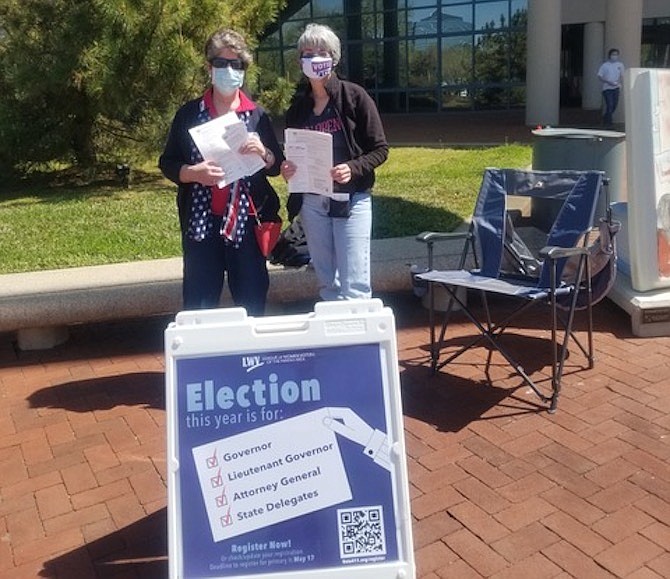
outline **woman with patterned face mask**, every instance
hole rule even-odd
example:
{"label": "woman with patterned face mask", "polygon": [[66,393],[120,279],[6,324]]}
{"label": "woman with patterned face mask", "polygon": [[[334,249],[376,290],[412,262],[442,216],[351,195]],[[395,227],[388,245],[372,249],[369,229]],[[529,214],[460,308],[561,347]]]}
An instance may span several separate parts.
{"label": "woman with patterned face mask", "polygon": [[[184,309],[218,308],[226,273],[233,301],[237,305],[245,307],[250,315],[261,315],[264,311],[269,283],[266,260],[258,246],[254,231],[255,218],[249,214],[255,208],[261,221],[278,221],[279,198],[266,177],[278,175],[283,156],[270,119],[266,112],[242,91],[245,75],[253,59],[243,37],[233,30],[223,29],[212,34],[206,43],[205,54],[211,85],[202,96],[183,105],[175,115],[159,165],[164,175],[178,186],[177,202],[180,220],[184,264],[183,291]],[[232,111],[245,123],[249,135],[239,153],[260,156],[265,163],[265,168],[250,176],[223,187],[216,185],[225,179],[225,172],[215,162],[203,159],[189,133],[189,129]]]}
{"label": "woman with patterned face mask", "polygon": [[[336,34],[328,26],[309,24],[299,39],[297,46],[302,71],[308,82],[306,92],[297,94],[286,115],[286,125],[290,128],[307,129],[331,133],[333,146],[333,165],[330,172],[336,197],[332,198],[307,191],[290,195],[288,206],[289,219],[300,212],[310,255],[318,280],[320,297],[325,300],[370,298],[372,293],[370,274],[370,245],[372,218],[372,190],[375,180],[375,169],[387,160],[389,150],[381,120],[375,102],[361,86],[339,78],[334,71],[341,58],[341,43]],[[288,181],[297,173],[295,164],[287,160],[281,164],[281,175]]]}

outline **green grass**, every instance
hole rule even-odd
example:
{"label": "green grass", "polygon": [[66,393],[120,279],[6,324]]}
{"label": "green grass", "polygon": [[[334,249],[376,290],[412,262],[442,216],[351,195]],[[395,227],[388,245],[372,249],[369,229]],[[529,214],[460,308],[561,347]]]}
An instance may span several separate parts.
{"label": "green grass", "polygon": [[388,161],[378,169],[374,200],[373,237],[380,238],[413,235],[425,230],[451,231],[471,215],[483,172],[486,167],[504,167],[521,168],[530,164],[532,151],[531,146],[519,145],[507,145],[492,148],[454,149],[404,148],[392,149]]}
{"label": "green grass", "polygon": [[[156,169],[135,173],[131,189],[122,189],[111,179],[90,185],[58,184],[55,175],[29,179],[17,185],[3,185],[0,191],[0,273],[7,273],[172,257],[181,254],[175,199],[175,187],[160,176]],[[492,148],[458,149],[392,148],[388,162],[378,170],[373,206],[373,238],[381,238],[412,235],[424,230],[453,230],[471,214],[483,169],[488,166],[525,168],[531,161],[531,147],[523,145],[506,145]],[[273,182],[284,203],[287,194],[284,181],[276,177]]]}

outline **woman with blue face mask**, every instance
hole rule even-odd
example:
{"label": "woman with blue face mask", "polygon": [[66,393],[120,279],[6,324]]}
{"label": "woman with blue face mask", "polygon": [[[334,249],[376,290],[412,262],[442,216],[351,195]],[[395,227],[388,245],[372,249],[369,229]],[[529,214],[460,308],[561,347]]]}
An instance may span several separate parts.
{"label": "woman with blue face mask", "polygon": [[[374,101],[361,86],[340,78],[335,72],[341,56],[341,42],[332,29],[323,25],[309,24],[299,39],[297,46],[302,71],[308,83],[305,90],[298,92],[286,114],[286,127],[326,132],[332,134],[333,164],[330,171],[335,199],[308,191],[290,194],[288,205],[289,218],[300,213],[310,255],[318,280],[320,297],[324,300],[371,298],[370,244],[372,220],[372,190],[375,180],[375,169],[387,160],[389,150],[380,116]],[[287,160],[282,163],[281,175],[288,181],[297,173],[295,164]]]}
{"label": "woman with blue face mask", "polygon": [[[183,295],[184,309],[218,308],[226,274],[233,302],[245,308],[250,315],[260,315],[264,313],[269,282],[266,260],[257,243],[254,231],[255,217],[251,214],[256,211],[260,221],[278,221],[279,198],[266,177],[278,175],[283,156],[268,114],[242,90],[246,73],[253,59],[242,35],[233,30],[223,29],[212,34],[205,44],[205,56],[211,84],[201,96],[184,104],[175,115],[159,165],[164,175],[178,186],[177,200],[182,238],[183,260]],[[189,129],[232,111],[245,123],[249,135],[239,153],[260,156],[265,163],[265,168],[250,176],[223,187],[216,185],[225,179],[224,170],[213,161],[204,160],[189,134]]]}

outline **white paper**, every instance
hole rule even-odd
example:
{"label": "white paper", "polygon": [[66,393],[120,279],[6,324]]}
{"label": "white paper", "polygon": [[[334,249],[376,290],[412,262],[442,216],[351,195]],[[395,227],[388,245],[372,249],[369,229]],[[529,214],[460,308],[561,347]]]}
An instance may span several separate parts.
{"label": "white paper", "polygon": [[192,449],[193,456],[214,542],[216,542],[351,500],[352,495],[335,432],[324,423],[328,409],[321,409],[203,445]]}
{"label": "white paper", "polygon": [[[333,183],[330,173],[333,163],[332,134],[302,129],[285,129],[285,157],[296,165],[297,169],[295,174],[288,182],[289,193],[313,193],[333,197]],[[342,195],[335,194],[336,198]]]}
{"label": "white paper", "polygon": [[253,154],[240,154],[239,150],[249,137],[245,125],[233,111],[201,125],[188,129],[203,159],[214,162],[223,169],[225,176],[217,185],[223,187],[237,180],[255,173],[265,167],[265,163],[259,155]]}

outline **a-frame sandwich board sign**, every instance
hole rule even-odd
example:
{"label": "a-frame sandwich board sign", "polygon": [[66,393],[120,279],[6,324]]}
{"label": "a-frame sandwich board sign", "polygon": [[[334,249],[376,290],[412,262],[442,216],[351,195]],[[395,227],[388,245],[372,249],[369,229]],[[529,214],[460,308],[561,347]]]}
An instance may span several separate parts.
{"label": "a-frame sandwich board sign", "polygon": [[258,318],[248,317],[242,308],[180,312],[165,331],[167,431],[169,573],[170,579],[217,578],[414,579],[415,572],[394,315],[379,299],[317,303],[312,313]]}

